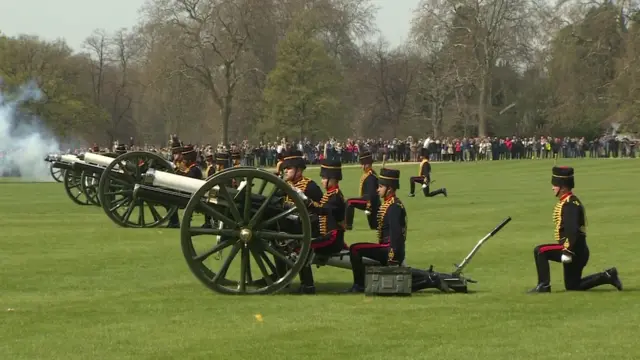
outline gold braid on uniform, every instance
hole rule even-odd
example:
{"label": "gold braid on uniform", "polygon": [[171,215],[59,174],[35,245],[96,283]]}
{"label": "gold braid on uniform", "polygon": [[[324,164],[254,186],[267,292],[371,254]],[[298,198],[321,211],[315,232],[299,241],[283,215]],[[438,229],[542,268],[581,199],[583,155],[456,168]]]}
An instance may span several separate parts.
{"label": "gold braid on uniform", "polygon": [[[320,235],[323,236],[327,234],[327,215],[320,215],[319,217],[319,221]],[[330,197],[338,193],[339,189],[335,188],[337,189],[335,189],[324,194],[321,200],[318,204],[318,207],[323,207],[328,201]]]}
{"label": "gold braid on uniform", "polygon": [[567,201],[570,197],[566,197],[568,198],[563,200],[558,201],[554,208],[553,213],[553,220],[555,224],[554,233],[554,239],[559,242],[560,242],[561,238],[560,237],[560,228],[562,224],[562,214],[563,206]]}
{"label": "gold braid on uniform", "polygon": [[370,169],[362,175],[360,179],[359,188],[360,189],[359,192],[361,197],[364,196],[363,191],[364,190],[363,187],[365,181],[369,175],[374,174],[375,174],[372,169]]}
{"label": "gold braid on uniform", "polygon": [[[290,182],[292,181],[287,181],[287,183],[293,186],[298,189],[304,193],[305,192],[308,185],[312,180],[309,178],[304,177],[296,183]],[[293,200],[287,195],[285,198],[285,203],[293,203]]]}
{"label": "gold braid on uniform", "polygon": [[377,235],[379,240],[381,240],[382,236],[382,230],[384,219],[384,218],[389,207],[391,205],[395,202],[395,197],[391,197],[382,204],[378,212],[377,217],[378,226],[377,227]]}

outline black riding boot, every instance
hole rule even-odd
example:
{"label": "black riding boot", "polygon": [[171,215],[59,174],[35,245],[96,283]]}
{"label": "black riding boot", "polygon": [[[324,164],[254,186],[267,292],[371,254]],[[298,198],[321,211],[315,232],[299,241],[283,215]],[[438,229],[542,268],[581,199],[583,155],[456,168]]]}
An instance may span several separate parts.
{"label": "black riding boot", "polygon": [[315,294],[315,288],[314,284],[313,273],[310,265],[305,265],[300,272],[300,277],[301,285],[299,289],[298,288],[298,293],[303,294]]}
{"label": "black riding boot", "polygon": [[611,285],[615,287],[620,291],[622,290],[622,284],[618,276],[617,269],[614,267],[603,272],[590,275],[582,279],[580,283],[580,290],[588,290],[595,287],[602,285]]}
{"label": "black riding boot", "polygon": [[425,194],[426,197],[433,197],[437,195],[442,194],[446,197],[447,196],[447,192],[446,188],[441,188],[436,190]]}

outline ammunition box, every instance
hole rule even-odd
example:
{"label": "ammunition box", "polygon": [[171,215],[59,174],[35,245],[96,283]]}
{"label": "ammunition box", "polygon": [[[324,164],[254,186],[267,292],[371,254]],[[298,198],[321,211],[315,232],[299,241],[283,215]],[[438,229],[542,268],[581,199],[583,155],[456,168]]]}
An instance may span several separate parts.
{"label": "ammunition box", "polygon": [[405,267],[391,266],[366,266],[365,281],[365,295],[369,296],[373,295],[392,296],[411,296],[412,282],[412,278],[410,269]]}

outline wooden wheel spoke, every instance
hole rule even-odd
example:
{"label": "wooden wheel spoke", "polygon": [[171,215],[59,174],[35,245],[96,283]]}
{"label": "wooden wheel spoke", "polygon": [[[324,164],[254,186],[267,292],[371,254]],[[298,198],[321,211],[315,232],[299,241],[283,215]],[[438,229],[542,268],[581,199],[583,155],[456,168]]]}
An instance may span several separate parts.
{"label": "wooden wheel spoke", "polygon": [[144,202],[140,201],[138,203],[139,212],[138,217],[138,224],[142,226],[145,224],[144,207]]}
{"label": "wooden wheel spoke", "polygon": [[123,221],[128,222],[130,217],[131,217],[132,213],[136,206],[135,204],[132,204],[132,202],[130,202],[125,213],[124,215],[123,213],[122,219]]}
{"label": "wooden wheel spoke", "polygon": [[209,235],[220,236],[231,237],[237,239],[239,238],[239,231],[234,229],[228,229],[208,228],[196,227],[192,227],[188,229],[191,235]]}
{"label": "wooden wheel spoke", "polygon": [[147,206],[148,206],[152,216],[154,220],[154,222],[160,221],[162,218],[162,217],[159,213],[155,207],[156,206],[151,203],[147,202]]}
{"label": "wooden wheel spoke", "polygon": [[[268,272],[265,266],[264,262],[262,258],[267,255],[260,249],[256,249],[256,246],[250,246],[249,248],[252,255],[267,285],[272,285],[273,281],[271,278],[271,273]],[[275,273],[275,266],[274,271]]]}
{"label": "wooden wheel spoke", "polygon": [[115,195],[129,196],[133,194],[133,191],[131,190],[118,190],[120,191],[109,192],[105,192],[104,195],[109,196],[117,196]]}
{"label": "wooden wheel spoke", "polygon": [[267,198],[261,205],[260,207],[251,219],[248,224],[249,229],[250,228],[254,228],[259,221],[261,220],[264,213],[268,207],[271,202],[271,201],[277,190],[278,189],[274,187]]}
{"label": "wooden wheel spoke", "polygon": [[205,201],[201,201],[198,205],[200,211],[201,211],[212,218],[219,221],[223,223],[230,228],[235,228],[238,226],[236,222],[218,211],[204,202]]}
{"label": "wooden wheel spoke", "polygon": [[249,272],[250,275],[250,271],[249,264],[250,264],[249,257],[249,250],[246,246],[242,246],[241,251],[240,277],[239,287],[239,291],[243,293],[246,292],[247,276]]}
{"label": "wooden wheel spoke", "polygon": [[270,244],[263,242],[264,250],[271,254],[276,258],[286,263],[288,267],[292,267],[294,266],[294,262],[293,262],[283,254],[276,249],[271,246]]}
{"label": "wooden wheel spoke", "polygon": [[194,261],[202,262],[204,261],[210,256],[221,251],[230,246],[236,243],[237,243],[236,239],[228,239],[228,240],[220,242],[204,253],[194,257],[193,258]]}
{"label": "wooden wheel spoke", "polygon": [[226,187],[227,186],[220,186],[219,194],[225,199],[228,204],[228,207],[230,211],[236,222],[237,223],[241,224],[243,223],[243,219],[236,205],[234,200],[229,193]]}
{"label": "wooden wheel spoke", "polygon": [[297,212],[297,208],[294,206],[287,210],[265,221],[257,226],[256,228],[259,229],[265,228]]}
{"label": "wooden wheel spoke", "polygon": [[227,257],[212,281],[213,283],[217,283],[226,277],[226,274],[233,260],[236,256],[240,250],[243,245],[241,242],[236,242],[233,247],[231,251]]}

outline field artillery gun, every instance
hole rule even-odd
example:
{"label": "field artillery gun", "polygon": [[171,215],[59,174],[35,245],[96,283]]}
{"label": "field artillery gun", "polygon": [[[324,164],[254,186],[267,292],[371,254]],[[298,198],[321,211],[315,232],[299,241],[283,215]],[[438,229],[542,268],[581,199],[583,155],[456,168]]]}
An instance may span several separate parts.
{"label": "field artillery gun", "polygon": [[86,184],[87,178],[83,179],[82,172],[77,167],[85,162],[76,155],[72,154],[50,154],[44,159],[52,164],[50,164],[51,174],[57,182],[61,178],[66,193],[73,202],[79,205],[91,205],[93,204],[86,190],[87,188]]}
{"label": "field artillery gun", "polygon": [[[351,269],[349,254],[346,250],[330,256],[316,256],[311,249],[312,229],[316,220],[308,211],[306,202],[293,188],[280,178],[268,171],[251,167],[239,167],[226,170],[216,174],[207,180],[192,179],[150,168],[143,173],[141,182],[134,185],[133,199],[173,205],[185,209],[181,226],[181,244],[183,255],[191,271],[204,285],[218,293],[229,294],[268,294],[277,292],[289,285],[306,264],[311,264]],[[467,292],[467,284],[473,281],[463,276],[462,271],[483,244],[509,222],[508,218],[481,240],[459,266],[450,274],[436,273],[431,268],[427,270],[409,268],[413,283],[417,286],[431,280],[435,273],[445,284],[445,291],[458,292]],[[197,219],[200,214],[215,220],[218,226],[203,226]],[[276,259],[288,265],[285,273],[278,273],[274,263]],[[374,260],[365,259],[367,265],[381,265]],[[210,265],[211,260],[217,260],[222,263],[215,266]],[[231,266],[235,260],[239,260],[240,266]],[[231,187],[232,183],[240,184],[237,188]],[[288,204],[283,201],[285,197],[291,200]],[[231,249],[226,256],[222,254],[227,249]]]}
{"label": "field artillery gun", "polygon": [[63,182],[63,169],[53,167],[54,163],[60,156],[59,154],[49,154],[45,157],[45,161],[50,163],[49,165],[50,173],[52,177],[55,181],[60,183]]}

